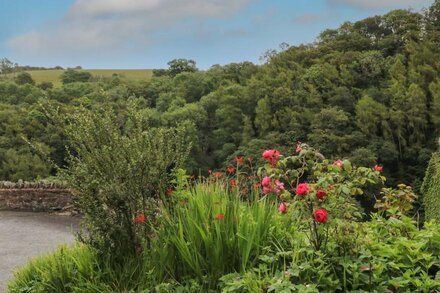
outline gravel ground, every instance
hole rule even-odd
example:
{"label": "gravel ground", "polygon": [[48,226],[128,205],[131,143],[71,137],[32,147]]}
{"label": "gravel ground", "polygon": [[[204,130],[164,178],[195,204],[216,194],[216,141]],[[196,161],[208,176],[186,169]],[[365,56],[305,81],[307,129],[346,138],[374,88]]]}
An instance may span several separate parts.
{"label": "gravel ground", "polygon": [[65,243],[72,243],[74,239],[73,231],[77,225],[78,219],[66,216],[60,216],[42,213],[20,212],[0,211],[0,292],[6,292],[6,285],[13,275],[14,270],[24,264],[31,258],[44,253],[52,251],[59,245]]}

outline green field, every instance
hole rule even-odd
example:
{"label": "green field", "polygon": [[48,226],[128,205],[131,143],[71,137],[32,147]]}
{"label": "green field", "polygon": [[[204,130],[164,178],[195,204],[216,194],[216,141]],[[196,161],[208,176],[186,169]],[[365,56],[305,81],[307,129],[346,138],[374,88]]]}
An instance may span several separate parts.
{"label": "green field", "polygon": [[[152,76],[152,69],[82,69],[82,71],[86,71],[91,73],[95,77],[110,77],[114,74],[118,74],[122,78],[130,80],[149,80]],[[28,71],[32,76],[36,83],[47,82],[52,82],[56,86],[61,85],[60,77],[64,70],[42,70]]]}

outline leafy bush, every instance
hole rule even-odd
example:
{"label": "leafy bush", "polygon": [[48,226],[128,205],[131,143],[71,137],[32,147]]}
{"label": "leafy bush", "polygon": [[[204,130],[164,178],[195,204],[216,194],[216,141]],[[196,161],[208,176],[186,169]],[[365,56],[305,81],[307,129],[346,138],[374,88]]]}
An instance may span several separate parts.
{"label": "leafy bush", "polygon": [[440,153],[433,153],[430,161],[429,162],[428,166],[421,190],[424,196],[423,200],[425,214],[425,218],[427,221],[431,220],[435,220],[440,224]]}
{"label": "leafy bush", "polygon": [[149,231],[144,226],[140,231],[135,219],[139,217],[155,219],[158,196],[169,184],[171,171],[183,165],[189,151],[189,143],[185,140],[185,128],[166,129],[162,128],[147,129],[140,113],[134,104],[129,104],[126,121],[121,121],[114,111],[108,108],[98,112],[82,109],[67,117],[65,132],[70,144],[69,168],[60,170],[62,176],[74,190],[74,199],[82,215],[83,232],[80,236],[80,240],[94,248],[101,254],[114,257],[116,263],[122,262],[126,255],[135,255],[143,246],[144,242],[148,240]]}

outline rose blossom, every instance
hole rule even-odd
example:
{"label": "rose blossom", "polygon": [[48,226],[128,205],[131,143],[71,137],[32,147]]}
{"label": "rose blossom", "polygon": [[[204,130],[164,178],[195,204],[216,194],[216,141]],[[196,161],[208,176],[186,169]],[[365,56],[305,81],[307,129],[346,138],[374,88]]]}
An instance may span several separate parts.
{"label": "rose blossom", "polygon": [[321,190],[317,190],[316,195],[316,196],[319,200],[323,200],[326,195],[327,195],[325,191]]}
{"label": "rose blossom", "polygon": [[326,209],[322,208],[315,210],[314,216],[315,220],[320,223],[324,223],[327,222],[328,218],[328,213]]}
{"label": "rose blossom", "polygon": [[374,168],[375,171],[381,172],[383,170],[383,166],[377,165],[375,165]]}
{"label": "rose blossom", "polygon": [[285,203],[282,203],[280,204],[278,209],[280,213],[284,214],[287,213],[287,207]]}
{"label": "rose blossom", "polygon": [[296,188],[296,194],[302,196],[306,195],[309,191],[310,189],[307,183],[300,183]]}

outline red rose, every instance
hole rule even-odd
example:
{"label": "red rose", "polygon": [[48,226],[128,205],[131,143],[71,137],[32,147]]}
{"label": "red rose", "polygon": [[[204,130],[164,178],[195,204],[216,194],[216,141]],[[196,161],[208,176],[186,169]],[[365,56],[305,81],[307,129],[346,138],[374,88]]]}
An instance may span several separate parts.
{"label": "red rose", "polygon": [[282,203],[280,204],[278,209],[280,213],[284,214],[287,213],[287,207],[285,203]]}
{"label": "red rose", "polygon": [[307,193],[308,193],[310,189],[307,183],[300,183],[296,188],[296,194],[302,196],[307,195]]}
{"label": "red rose", "polygon": [[319,200],[323,200],[326,195],[327,195],[325,191],[321,190],[317,190],[316,195],[316,196]]}
{"label": "red rose", "polygon": [[375,165],[374,168],[375,171],[381,172],[383,170],[383,166],[377,165]]}
{"label": "red rose", "polygon": [[328,218],[328,213],[326,209],[322,208],[318,209],[317,209],[314,214],[314,217],[317,222],[323,223],[327,222]]}

